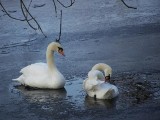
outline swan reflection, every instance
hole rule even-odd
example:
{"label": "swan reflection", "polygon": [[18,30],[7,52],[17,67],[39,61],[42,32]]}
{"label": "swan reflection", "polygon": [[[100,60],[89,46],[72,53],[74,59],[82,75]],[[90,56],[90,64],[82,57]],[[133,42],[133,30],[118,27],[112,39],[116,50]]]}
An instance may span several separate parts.
{"label": "swan reflection", "polygon": [[85,106],[89,108],[99,108],[103,107],[104,108],[111,109],[116,108],[116,99],[118,98],[111,99],[107,99],[105,100],[101,99],[97,99],[95,100],[94,98],[87,96],[86,95],[85,102]]}
{"label": "swan reflection", "polygon": [[27,88],[27,90],[24,86],[20,85],[17,85],[16,87],[15,85],[12,91],[14,91],[14,89],[17,89],[21,95],[22,94],[25,98],[25,99],[30,100],[28,101],[32,103],[35,102],[43,102],[47,103],[48,102],[50,103],[58,101],[62,99],[65,99],[67,95],[67,92],[65,88],[55,90],[47,89],[39,89]]}

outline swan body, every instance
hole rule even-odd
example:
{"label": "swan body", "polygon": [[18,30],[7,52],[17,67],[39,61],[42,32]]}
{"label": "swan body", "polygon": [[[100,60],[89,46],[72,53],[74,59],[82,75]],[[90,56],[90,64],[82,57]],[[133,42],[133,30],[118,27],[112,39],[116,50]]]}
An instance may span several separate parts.
{"label": "swan body", "polygon": [[59,43],[57,42],[53,42],[49,44],[47,48],[46,55],[47,63],[37,63],[29,65],[21,69],[20,73],[22,73],[22,75],[16,79],[12,79],[15,81],[17,81],[26,86],[28,86],[38,88],[43,88],[56,89],[63,88],[65,84],[65,79],[63,75],[59,72],[55,64],[54,65],[53,52],[56,51],[60,53],[60,54],[64,55],[63,50],[63,49]]}
{"label": "swan body", "polygon": [[[105,81],[105,76],[110,75],[112,74],[112,70],[110,66],[106,64],[102,63],[101,63],[94,65],[90,72],[88,74],[88,78],[83,81],[83,87],[86,92],[90,97],[95,97],[96,95],[96,98],[101,99],[111,99],[117,96],[118,96],[119,93],[118,88],[114,85],[110,84],[110,83]],[[104,71],[105,75],[104,77],[103,73],[100,71]]]}

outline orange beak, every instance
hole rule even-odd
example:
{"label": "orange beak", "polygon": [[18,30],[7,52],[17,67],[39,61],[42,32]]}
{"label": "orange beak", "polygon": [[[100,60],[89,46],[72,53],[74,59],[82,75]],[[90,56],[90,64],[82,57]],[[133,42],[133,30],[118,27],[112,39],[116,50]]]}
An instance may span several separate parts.
{"label": "orange beak", "polygon": [[57,51],[63,56],[65,56],[64,52],[62,51]]}

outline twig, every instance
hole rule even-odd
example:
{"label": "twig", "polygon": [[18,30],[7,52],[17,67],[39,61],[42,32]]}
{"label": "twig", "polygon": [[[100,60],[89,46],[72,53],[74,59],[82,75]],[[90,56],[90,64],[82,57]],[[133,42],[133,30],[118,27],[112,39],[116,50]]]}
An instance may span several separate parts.
{"label": "twig", "polygon": [[66,6],[61,2],[58,0],[56,1],[61,5],[66,8],[71,7],[75,2],[75,0],[69,0],[71,1],[70,5]]}
{"label": "twig", "polygon": [[24,8],[29,15],[35,22],[37,24],[38,28],[42,33],[45,37],[47,37],[44,33],[39,24],[37,21],[28,10],[23,1],[24,0],[20,0],[20,1],[22,4]]}
{"label": "twig", "polygon": [[[5,8],[2,3],[1,0],[0,1],[0,5],[5,13],[6,13],[7,16],[13,19],[21,21],[25,21],[27,19],[22,19],[16,18],[10,15]],[[30,20],[31,20],[31,19],[30,18]]]}
{"label": "twig", "polygon": [[61,34],[62,24],[62,11],[61,9],[61,14],[60,21],[60,25],[59,38],[55,41],[59,42],[61,38]]}
{"label": "twig", "polygon": [[[29,11],[32,1],[33,0],[30,0],[29,6],[28,7],[28,11]],[[26,15],[28,18],[28,13],[26,11]]]}
{"label": "twig", "polygon": [[136,9],[138,8],[134,7],[128,5],[123,1],[125,0],[121,0],[124,5],[129,8]]}
{"label": "twig", "polygon": [[27,18],[28,14],[28,13],[27,11],[25,15],[23,8],[24,10],[22,3],[23,2],[20,2],[21,10],[23,15],[25,19],[25,20],[32,29],[37,30],[37,28],[34,28],[30,23]]}
{"label": "twig", "polygon": [[[1,0],[0,1],[0,5],[2,8],[3,12],[5,12],[7,16],[8,16],[13,19],[21,21],[26,21],[31,28],[35,30],[39,29],[44,36],[47,37],[44,33],[40,25],[37,20],[33,17],[29,10],[32,2],[34,1],[32,0],[30,0],[28,8],[26,6],[24,2],[24,0],[20,0],[20,5],[22,13],[24,17],[24,19],[20,19],[12,16],[7,11],[3,5],[1,1]],[[56,15],[57,18],[57,6],[56,2],[60,4],[62,7],[67,8],[71,7],[75,2],[75,0],[70,0],[70,4],[69,5],[65,5],[59,0],[52,0],[53,2]],[[61,37],[62,25],[62,10],[61,10],[60,25],[60,27],[59,36],[57,40],[60,41]],[[37,28],[33,26],[30,22],[30,20],[33,20],[34,22],[37,26]],[[43,6],[45,5],[44,3]],[[42,6],[37,6],[40,7]]]}
{"label": "twig", "polygon": [[62,23],[62,9],[61,11],[61,15],[60,22],[60,26],[59,39],[57,40],[60,40],[61,36]]}
{"label": "twig", "polygon": [[57,18],[57,7],[55,1],[56,0],[51,0],[53,1],[55,10],[56,16]]}
{"label": "twig", "polygon": [[32,1],[33,0],[30,0],[30,1],[28,8],[28,12],[31,5]]}

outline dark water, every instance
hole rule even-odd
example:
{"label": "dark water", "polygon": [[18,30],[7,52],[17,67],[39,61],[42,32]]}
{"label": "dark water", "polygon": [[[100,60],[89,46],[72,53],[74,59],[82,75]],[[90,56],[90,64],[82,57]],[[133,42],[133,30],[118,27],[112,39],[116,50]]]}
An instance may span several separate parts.
{"label": "dark water", "polygon": [[[114,120],[123,119],[132,120],[137,119],[156,120],[160,119],[160,64],[160,33],[160,25],[159,21],[160,15],[159,0],[151,1],[147,0],[137,1],[128,1],[133,5],[138,7],[137,11],[125,8],[121,2],[114,0],[108,2],[104,0],[98,2],[95,0],[83,1],[77,1],[77,3],[72,8],[64,10],[64,17],[63,32],[61,42],[64,47],[66,57],[59,56],[58,54],[55,54],[56,64],[58,68],[63,74],[67,81],[64,89],[56,90],[49,90],[27,89],[17,83],[13,82],[12,79],[18,77],[20,69],[30,64],[38,62],[46,62],[45,57],[45,51],[48,44],[56,38],[59,27],[55,18],[51,15],[45,14],[53,8],[48,3],[42,8],[32,9],[34,15],[36,15],[44,30],[47,35],[45,39],[43,35],[32,30],[24,23],[21,23],[10,19],[2,12],[0,12],[0,93],[0,119],[11,120],[41,120],[64,119],[89,119],[107,119]],[[82,83],[91,67],[95,64],[101,62],[109,64],[113,69],[112,82],[118,87],[120,94],[118,97],[112,100],[95,100],[86,96],[86,94],[82,88]],[[7,8],[18,10],[11,15],[21,15],[18,7],[19,3],[14,0],[10,2],[3,1]],[[44,16],[43,19],[37,12],[41,11]],[[38,4],[47,2],[42,0]],[[52,21],[55,20],[55,24],[52,26]]]}

